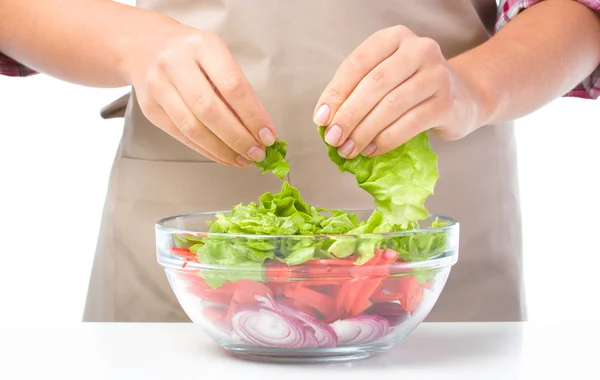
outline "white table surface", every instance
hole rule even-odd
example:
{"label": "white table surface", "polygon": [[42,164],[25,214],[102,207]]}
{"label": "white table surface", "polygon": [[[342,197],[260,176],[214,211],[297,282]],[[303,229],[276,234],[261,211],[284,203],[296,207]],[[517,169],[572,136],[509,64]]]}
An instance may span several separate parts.
{"label": "white table surface", "polygon": [[548,324],[518,323],[440,324],[424,323],[410,336],[390,351],[367,359],[348,363],[298,365],[249,362],[230,356],[215,345],[194,324],[103,324],[76,323],[37,325],[16,324],[0,326],[0,379],[128,379],[167,379],[171,380],[194,379],[210,380],[247,379],[301,380],[338,379],[350,380],[401,379],[533,379],[538,376],[556,375],[570,379],[600,379],[600,348],[600,327],[593,324]]}

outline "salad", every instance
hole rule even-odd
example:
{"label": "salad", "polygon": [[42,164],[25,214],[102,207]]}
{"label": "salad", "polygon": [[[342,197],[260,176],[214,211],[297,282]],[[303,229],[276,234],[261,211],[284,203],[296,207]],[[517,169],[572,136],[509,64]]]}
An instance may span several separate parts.
{"label": "salad", "polygon": [[[446,253],[447,233],[442,228],[447,222],[437,219],[430,224],[431,232],[415,234],[409,232],[423,227],[419,223],[430,217],[425,205],[426,198],[431,195],[438,177],[437,160],[425,131],[396,149],[377,157],[360,156],[349,160],[338,155],[337,149],[326,144],[328,155],[341,171],[354,175],[358,186],[373,196],[376,207],[369,217],[361,219],[351,212],[316,207],[305,202],[296,188],[284,180],[279,193],[264,193],[256,202],[236,204],[228,213],[219,213],[208,223],[209,233],[173,235],[171,253],[183,259],[183,269],[190,262],[200,263],[205,268],[199,271],[181,270],[176,275],[189,295],[200,298],[203,303],[203,318],[231,337],[245,344],[267,347],[300,348],[334,347],[365,344],[377,341],[412,316],[423,303],[424,293],[434,285],[438,272],[434,270],[399,270],[397,263],[421,261]],[[283,180],[290,170],[286,157],[286,143],[279,141],[267,149],[265,161],[254,164],[265,173],[270,172]],[[322,139],[325,127],[319,127]]]}

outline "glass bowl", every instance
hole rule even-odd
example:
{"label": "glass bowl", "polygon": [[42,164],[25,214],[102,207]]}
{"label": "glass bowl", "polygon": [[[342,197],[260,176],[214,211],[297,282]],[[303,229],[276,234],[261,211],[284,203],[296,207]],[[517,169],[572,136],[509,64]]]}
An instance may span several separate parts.
{"label": "glass bowl", "polygon": [[[450,218],[434,215],[407,231],[388,233],[356,235],[310,235],[270,236],[208,233],[208,222],[215,219],[217,212],[173,216],[156,222],[157,261],[164,269],[173,291],[186,314],[196,323],[221,347],[245,359],[275,362],[321,362],[360,359],[390,348],[408,336],[428,315],[442,292],[451,269],[458,259],[459,224]],[[257,262],[246,260],[244,265],[234,264],[217,266],[204,263],[202,258],[208,251],[212,256],[256,258]],[[369,218],[373,210],[351,211],[361,220]],[[277,259],[261,259],[264,252]],[[280,261],[285,256],[287,263]]]}

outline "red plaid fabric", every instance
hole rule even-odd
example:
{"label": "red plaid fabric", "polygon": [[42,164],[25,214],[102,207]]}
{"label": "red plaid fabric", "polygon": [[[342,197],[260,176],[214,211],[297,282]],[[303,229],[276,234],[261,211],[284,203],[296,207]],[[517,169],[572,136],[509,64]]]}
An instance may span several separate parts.
{"label": "red plaid fabric", "polygon": [[37,73],[35,71],[21,64],[9,57],[0,53],[0,75],[19,77],[29,76]]}
{"label": "red plaid fabric", "polygon": [[[497,20],[494,31],[498,31],[515,17],[523,10],[530,7],[543,0],[500,0],[499,3]],[[598,69],[573,89],[564,96],[592,99],[596,99],[600,97],[600,66]],[[28,76],[36,74],[35,71],[0,53],[0,75],[11,76]],[[600,12],[600,0],[576,0],[590,8]]]}
{"label": "red plaid fabric", "polygon": [[[500,0],[499,4],[497,21],[495,27],[495,33],[503,27],[515,17],[523,10],[530,7],[544,0]],[[565,97],[575,97],[587,99],[596,99],[600,97],[600,66],[595,71],[577,86],[567,93]],[[600,13],[600,0],[577,0],[577,1]]]}

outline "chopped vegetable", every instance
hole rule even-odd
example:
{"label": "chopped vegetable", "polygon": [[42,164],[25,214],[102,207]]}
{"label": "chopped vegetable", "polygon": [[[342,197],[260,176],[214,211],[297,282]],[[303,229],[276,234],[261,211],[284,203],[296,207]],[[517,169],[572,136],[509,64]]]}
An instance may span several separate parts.
{"label": "chopped vegetable", "polygon": [[[410,234],[390,238],[380,234],[407,231],[420,227],[416,224],[405,227],[388,223],[379,211],[375,210],[367,220],[359,221],[355,213],[317,208],[306,203],[297,190],[285,181],[279,193],[266,193],[261,196],[258,203],[238,204],[229,212],[216,214],[216,218],[208,223],[210,233],[237,235],[237,239],[218,236],[196,236],[178,235],[174,237],[176,246],[179,241],[194,242],[190,248],[176,247],[171,250],[173,254],[187,260],[215,266],[235,267],[240,271],[207,271],[200,274],[209,285],[216,288],[231,280],[246,279],[265,281],[272,264],[279,263],[288,267],[301,267],[306,263],[327,260],[331,263],[337,261],[344,265],[362,266],[374,257],[377,250],[393,249],[401,260],[408,261],[424,260],[443,253],[446,245],[446,235],[444,231],[433,231],[429,233]],[[311,270],[317,270],[310,275],[315,277],[320,269],[310,264]],[[317,238],[311,235],[331,235],[335,236]],[[321,275],[331,275],[334,270],[328,273],[321,270]],[[435,221],[434,227],[440,226],[441,222]],[[253,239],[253,234],[262,236]],[[423,278],[423,283],[429,279]]]}
{"label": "chopped vegetable", "polygon": [[335,347],[337,344],[337,336],[331,326],[312,316],[285,306],[281,306],[282,310],[289,316],[291,316],[305,323],[308,327],[312,329],[317,341],[319,347]]}
{"label": "chopped vegetable", "polygon": [[328,296],[304,286],[303,283],[298,283],[293,285],[293,287],[286,287],[284,294],[286,297],[294,299],[312,307],[324,315],[329,315],[334,307],[334,300],[329,297]]}
{"label": "chopped vegetable", "polygon": [[243,309],[236,311],[233,315],[233,332],[248,344],[267,347],[296,348],[313,348],[318,346],[316,338],[309,330],[305,328],[301,322],[278,312],[262,308],[260,309]]}
{"label": "chopped vegetable", "polygon": [[267,295],[272,295],[272,290],[262,283],[254,281],[248,280],[238,280],[236,283],[236,289],[233,295],[233,299],[238,305],[251,304],[256,302],[256,296],[260,296],[263,297]]}
{"label": "chopped vegetable", "polygon": [[[337,148],[326,144],[330,159],[337,165],[340,171],[355,174],[357,185],[373,196],[377,210],[383,214],[386,221],[395,224],[406,225],[411,222],[425,219],[430,215],[424,205],[427,197],[433,193],[438,176],[437,156],[431,148],[427,133],[422,132],[404,144],[382,155],[374,157],[368,157],[361,155],[349,160],[342,157],[337,153]],[[324,142],[325,127],[320,126],[320,132]]]}
{"label": "chopped vegetable", "polygon": [[[424,205],[438,178],[437,157],[431,149],[426,132],[421,134],[392,151],[377,157],[359,156],[350,160],[342,158],[334,147],[326,145],[329,156],[342,172],[348,172],[356,176],[356,184],[374,197],[376,208],[366,220],[359,220],[357,215],[349,212],[315,207],[304,200],[297,189],[284,180],[279,193],[265,193],[255,202],[237,204],[228,213],[217,213],[215,219],[208,223],[209,233],[198,236],[187,234],[173,235],[171,254],[182,259],[187,270],[177,274],[188,294],[203,299],[203,319],[250,345],[278,348],[307,348],[357,346],[372,343],[393,332],[393,327],[410,319],[423,303],[423,295],[435,285],[437,271],[429,269],[400,269],[397,263],[426,260],[445,252],[448,235],[443,229],[411,234],[429,214]],[[278,141],[266,150],[266,158],[256,166],[283,179],[291,169],[286,159],[286,143]],[[430,227],[444,227],[444,222],[436,219]],[[195,263],[200,263],[204,269],[192,274],[189,268],[199,268]]]}
{"label": "chopped vegetable", "polygon": [[287,143],[280,141],[276,141],[273,145],[266,147],[265,151],[266,155],[263,161],[254,163],[255,166],[262,169],[262,173],[272,172],[273,174],[282,179],[285,177],[290,170],[290,165],[285,159],[287,152],[286,147]]}
{"label": "chopped vegetable", "polygon": [[335,332],[338,338],[338,346],[357,345],[370,343],[378,340],[389,332],[389,325],[387,319],[376,315],[364,315],[356,317],[337,321],[331,324],[331,326]]}

